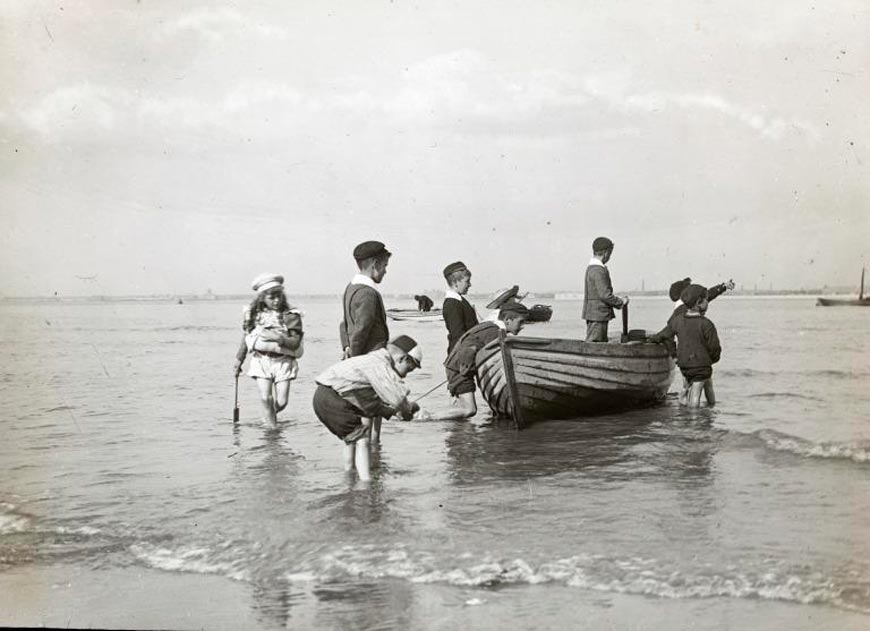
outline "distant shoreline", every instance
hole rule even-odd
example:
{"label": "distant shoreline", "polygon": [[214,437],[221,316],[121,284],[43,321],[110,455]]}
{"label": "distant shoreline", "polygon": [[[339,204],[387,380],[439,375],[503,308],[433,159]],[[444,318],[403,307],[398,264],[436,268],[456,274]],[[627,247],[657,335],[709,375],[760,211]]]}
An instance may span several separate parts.
{"label": "distant shoreline", "polygon": [[[46,303],[137,302],[172,303],[232,301],[247,302],[251,300],[251,294],[203,295],[137,295],[119,296],[112,295],[66,296],[0,296],[0,303],[26,303],[31,302]],[[736,298],[767,298],[788,297],[797,298],[834,297],[856,297],[857,291],[847,288],[827,288],[823,289],[758,291],[730,291],[725,296]],[[524,302],[531,304],[549,301],[571,301],[582,300],[582,292],[547,292],[543,293],[530,293]],[[341,299],[341,292],[327,294],[292,294],[291,301],[297,301],[307,299]],[[667,297],[668,293],[665,289],[658,291],[630,291],[626,292],[634,299]],[[384,293],[386,299],[414,301],[414,294],[393,293]],[[469,298],[475,301],[491,299],[491,294],[470,294]],[[429,292],[430,296],[439,301],[443,298],[443,292]]]}

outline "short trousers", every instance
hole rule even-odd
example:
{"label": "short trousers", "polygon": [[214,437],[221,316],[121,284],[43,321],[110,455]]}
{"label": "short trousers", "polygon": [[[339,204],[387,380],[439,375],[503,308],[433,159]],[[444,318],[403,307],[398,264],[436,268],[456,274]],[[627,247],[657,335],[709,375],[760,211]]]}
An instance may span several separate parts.
{"label": "short trousers", "polygon": [[680,369],[682,374],[688,383],[699,382],[703,382],[712,377],[712,367],[708,366],[702,366],[700,367],[694,367],[682,368]]}
{"label": "short trousers", "polygon": [[298,363],[294,358],[287,356],[278,357],[267,355],[255,351],[250,354],[250,362],[248,376],[253,378],[270,379],[277,383],[295,379],[298,373]]}
{"label": "short trousers", "polygon": [[455,397],[464,394],[475,392],[476,387],[473,375],[464,375],[452,368],[446,367],[446,373],[448,384],[448,390],[451,395]]}
{"label": "short trousers", "polygon": [[335,436],[347,442],[352,442],[368,433],[361,433],[362,423],[362,416],[361,411],[339,395],[336,391],[329,387],[317,384],[313,399],[313,408],[318,419]]}

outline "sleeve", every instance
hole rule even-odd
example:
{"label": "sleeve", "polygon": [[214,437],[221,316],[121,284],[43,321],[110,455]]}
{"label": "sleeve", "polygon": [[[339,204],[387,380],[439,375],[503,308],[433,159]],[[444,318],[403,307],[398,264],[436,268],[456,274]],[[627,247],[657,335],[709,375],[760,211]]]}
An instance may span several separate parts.
{"label": "sleeve", "polygon": [[613,294],[612,284],[609,277],[609,274],[606,269],[596,269],[594,273],[590,274],[590,279],[596,288],[596,294],[602,302],[615,308],[621,308],[623,305],[623,300],[617,296]]}
{"label": "sleeve", "polygon": [[300,312],[294,309],[285,313],[284,322],[288,331],[296,331],[301,335],[303,332],[302,317]]}
{"label": "sleeve", "polygon": [[727,285],[723,282],[708,289],[707,294],[707,300],[710,301],[714,300],[717,297],[727,291]]}
{"label": "sleeve", "polygon": [[241,342],[236,354],[236,358],[240,363],[244,361],[246,357],[248,350],[246,340],[246,335],[243,335],[241,341]]}
{"label": "sleeve", "polygon": [[373,291],[357,291],[354,296],[347,310],[351,313],[354,324],[353,333],[348,336],[348,345],[351,350],[351,356],[363,355],[368,349],[367,344],[373,327],[376,323],[376,315],[378,310],[377,297]]}
{"label": "sleeve", "polygon": [[398,410],[408,406],[407,397],[409,390],[392,369],[385,364],[368,364],[361,368],[372,388],[380,399],[389,407]]}
{"label": "sleeve", "polygon": [[448,331],[448,351],[452,348],[465,331],[463,317],[460,303],[453,299],[446,299],[443,304],[442,314]]}
{"label": "sleeve", "polygon": [[712,363],[717,363],[721,356],[721,347],[716,328],[714,324],[707,319],[703,330],[704,344],[710,356]]}

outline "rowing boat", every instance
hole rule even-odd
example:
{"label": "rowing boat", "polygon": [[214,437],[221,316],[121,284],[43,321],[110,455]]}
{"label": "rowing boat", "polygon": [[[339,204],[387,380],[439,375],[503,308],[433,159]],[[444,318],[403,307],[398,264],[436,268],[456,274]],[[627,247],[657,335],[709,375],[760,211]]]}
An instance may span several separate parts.
{"label": "rowing boat", "polygon": [[589,343],[580,340],[526,337],[507,337],[503,335],[484,347],[476,355],[477,379],[483,396],[497,416],[512,418],[519,428],[537,419],[567,419],[610,410],[645,406],[663,400],[674,378],[675,363],[663,345],[639,341],[624,343]]}
{"label": "rowing boat", "polygon": [[826,298],[821,297],[817,298],[817,306],[870,306],[870,297],[864,297],[864,285],[865,271],[862,267],[861,281],[858,299],[848,299]]}
{"label": "rowing boat", "polygon": [[443,320],[443,315],[441,309],[432,309],[429,311],[420,311],[416,309],[394,309],[386,309],[386,314],[390,319],[398,321],[433,322]]}

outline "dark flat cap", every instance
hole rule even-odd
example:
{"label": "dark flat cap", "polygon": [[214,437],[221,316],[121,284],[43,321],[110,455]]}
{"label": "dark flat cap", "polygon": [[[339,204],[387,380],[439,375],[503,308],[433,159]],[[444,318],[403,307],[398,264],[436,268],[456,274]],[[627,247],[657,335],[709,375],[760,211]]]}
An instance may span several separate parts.
{"label": "dark flat cap", "polygon": [[388,342],[397,347],[410,357],[418,368],[421,366],[422,360],[422,353],[420,347],[414,339],[406,335],[401,335]]}
{"label": "dark flat cap", "polygon": [[529,309],[521,303],[513,300],[509,300],[500,307],[499,315],[501,319],[506,315],[525,316],[529,316]]}
{"label": "dark flat cap", "polygon": [[382,255],[391,255],[382,242],[376,241],[366,241],[356,246],[353,251],[353,257],[358,261],[360,261]]}
{"label": "dark flat cap", "polygon": [[609,238],[601,236],[596,238],[593,242],[593,251],[596,252],[607,250],[613,248],[614,244]]}
{"label": "dark flat cap", "polygon": [[682,292],[685,289],[691,284],[691,278],[687,277],[685,279],[674,282],[670,287],[669,292],[669,296],[672,301],[675,302],[679,300]]}
{"label": "dark flat cap", "polygon": [[704,286],[696,284],[691,284],[683,290],[679,298],[690,308],[694,308],[700,299],[706,298],[707,290]]}
{"label": "dark flat cap", "polygon": [[468,271],[467,267],[464,263],[460,261],[456,261],[448,265],[444,268],[443,273],[444,277],[447,278],[453,273],[459,271]]}

